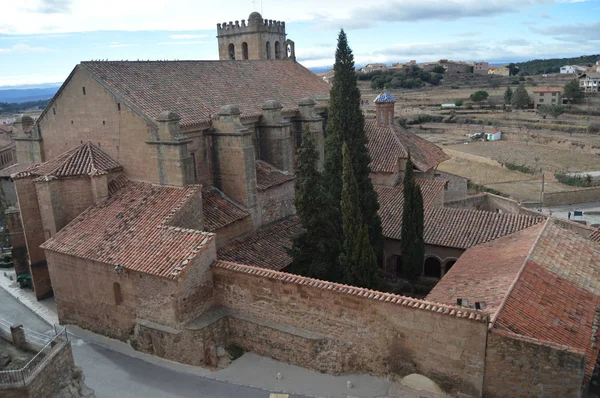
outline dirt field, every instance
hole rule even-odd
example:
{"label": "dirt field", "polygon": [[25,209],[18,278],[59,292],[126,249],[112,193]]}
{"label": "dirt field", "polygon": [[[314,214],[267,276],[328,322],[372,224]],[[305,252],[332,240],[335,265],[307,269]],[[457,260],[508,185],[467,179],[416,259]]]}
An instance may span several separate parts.
{"label": "dirt field", "polygon": [[[540,201],[542,179],[540,175],[532,175],[510,170],[504,167],[474,161],[457,157],[454,157],[449,160],[439,165],[438,170],[462,176],[468,178],[473,182],[499,191],[518,201]],[[545,192],[558,192],[579,189],[576,187],[568,186],[557,182],[551,175],[546,175],[544,187]],[[457,146],[456,150],[462,149],[463,146]]]}
{"label": "dirt field", "polygon": [[473,142],[466,145],[451,145],[447,148],[486,157],[496,160],[502,163],[506,162],[525,166],[550,172],[565,171],[570,172],[593,171],[600,170],[600,157],[542,145],[510,141],[499,141],[495,142]]}

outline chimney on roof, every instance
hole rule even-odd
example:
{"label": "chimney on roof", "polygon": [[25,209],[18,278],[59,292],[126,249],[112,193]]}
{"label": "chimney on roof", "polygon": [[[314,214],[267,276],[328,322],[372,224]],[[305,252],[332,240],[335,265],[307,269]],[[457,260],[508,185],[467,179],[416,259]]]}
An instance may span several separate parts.
{"label": "chimney on roof", "polygon": [[384,91],[376,97],[374,101],[376,108],[376,121],[377,125],[382,126],[394,125],[394,111],[396,99],[388,92]]}

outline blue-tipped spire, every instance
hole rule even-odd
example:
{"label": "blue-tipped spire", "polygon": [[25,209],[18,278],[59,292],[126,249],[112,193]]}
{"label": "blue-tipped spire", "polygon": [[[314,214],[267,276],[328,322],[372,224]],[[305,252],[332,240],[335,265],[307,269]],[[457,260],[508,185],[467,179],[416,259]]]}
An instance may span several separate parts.
{"label": "blue-tipped spire", "polygon": [[387,91],[385,91],[378,95],[374,101],[376,103],[395,103],[396,101],[396,99]]}

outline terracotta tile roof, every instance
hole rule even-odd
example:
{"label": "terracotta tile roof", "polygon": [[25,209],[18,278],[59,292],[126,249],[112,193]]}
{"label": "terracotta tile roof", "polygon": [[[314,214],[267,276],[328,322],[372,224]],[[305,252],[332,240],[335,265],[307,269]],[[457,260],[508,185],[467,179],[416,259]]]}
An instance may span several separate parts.
{"label": "terracotta tile roof", "polygon": [[450,208],[444,207],[432,207],[425,210],[425,242],[429,244],[464,249],[513,233],[544,221],[544,217],[535,217],[523,214],[495,213],[486,211]]}
{"label": "terracotta tile roof", "polygon": [[[543,218],[520,214],[496,213],[485,211],[431,206],[446,181],[423,179],[417,179],[423,193],[425,212],[424,240],[428,244],[464,249],[495,239],[531,226],[541,222]],[[399,240],[401,236],[403,205],[403,188],[401,184],[393,188],[378,186],[374,187],[378,193],[380,207],[379,214],[382,221],[383,234],[386,238]]]}
{"label": "terracotta tile roof", "polygon": [[371,159],[370,165],[371,171],[376,172],[392,173],[396,171],[399,159],[404,159],[408,157],[408,153],[390,127],[381,127],[366,120],[365,125],[365,130],[368,140],[367,146]]}
{"label": "terracotta tile roof", "polygon": [[491,314],[496,312],[517,276],[545,224],[541,223],[512,234],[472,247],[464,252],[450,270],[440,281],[429,294],[426,299],[430,301],[454,305],[457,298],[467,299],[471,306],[476,302],[486,302],[485,311]]}
{"label": "terracotta tile roof", "polygon": [[210,232],[215,232],[215,231],[239,220],[249,217],[249,213],[240,205],[236,203],[219,190],[212,186],[202,188],[202,201],[204,221],[204,229]]}
{"label": "terracotta tile roof", "polygon": [[583,350],[586,354],[586,380],[590,379],[600,347],[595,344],[598,338],[597,324],[600,320],[600,248],[596,243],[558,225],[550,219],[542,231],[520,275],[499,311],[493,327],[498,329],[541,340],[564,345]]}
{"label": "terracotta tile roof", "polygon": [[286,250],[291,247],[291,239],[302,230],[299,220],[295,217],[291,217],[256,232],[247,236],[236,240],[218,250],[217,257],[221,260],[241,263],[257,267],[275,270],[280,270],[286,267],[291,263],[291,259]]}
{"label": "terracotta tile roof", "polygon": [[547,87],[545,88],[539,88],[532,90],[532,92],[537,93],[543,93],[550,92],[548,93],[555,92],[562,92],[562,89],[560,88],[555,88]]}
{"label": "terracotta tile roof", "polygon": [[129,182],[111,197],[100,204],[87,209],[55,235],[40,246],[44,249],[112,265],[121,265],[127,269],[176,280],[197,255],[205,249],[213,238],[213,234],[169,225],[169,220],[188,203],[193,196],[200,194],[200,186],[188,186],[184,188],[167,187],[137,182]]}
{"label": "terracotta tile roof", "polygon": [[90,142],[88,142],[69,150],[54,158],[39,164],[34,164],[22,171],[14,175],[13,178],[22,178],[32,176],[48,180],[57,178],[87,175],[92,176],[106,174],[113,171],[122,170],[122,166],[117,163],[99,148]]}
{"label": "terracotta tile roof", "polygon": [[597,229],[591,234],[589,238],[593,241],[596,242],[600,242],[600,228]]}
{"label": "terracotta tile roof", "polygon": [[261,105],[268,100],[279,100],[285,109],[298,109],[297,101],[305,97],[328,96],[331,86],[297,62],[260,60],[238,61],[150,61],[146,62],[118,61],[101,62],[95,61],[83,62],[78,66],[92,74],[114,93],[122,97],[132,105],[150,118],[155,119],[162,111],[174,111],[181,117],[181,126],[188,126],[210,121],[223,105],[237,105],[243,115],[262,115]]}
{"label": "terracotta tile roof", "polygon": [[115,194],[115,193],[129,182],[129,179],[123,173],[119,173],[118,175],[113,178],[108,182],[108,188],[110,197],[111,196]]}
{"label": "terracotta tile roof", "polygon": [[295,179],[294,175],[288,172],[284,171],[278,169],[266,162],[257,159],[256,164],[256,178],[257,188],[260,190],[265,190],[271,187],[282,184],[288,181],[291,181]]}
{"label": "terracotta tile roof", "polygon": [[392,305],[404,306],[419,310],[431,312],[478,322],[488,323],[488,316],[484,313],[469,309],[443,305],[426,301],[389,293],[385,293],[373,290],[336,283],[324,281],[277,271],[225,261],[217,260],[212,265],[213,268],[218,268],[227,270],[233,272],[243,273],[269,279],[277,280],[283,283],[309,286],[316,289],[320,289],[335,292],[342,294],[388,303]]}
{"label": "terracotta tile roof", "polygon": [[365,120],[365,130],[368,140],[367,147],[372,159],[370,165],[372,171],[377,172],[394,172],[397,161],[401,158],[407,158],[409,153],[416,167],[421,171],[426,171],[449,159],[449,156],[443,152],[443,150],[436,145],[414,134],[399,126],[379,126],[374,119]]}

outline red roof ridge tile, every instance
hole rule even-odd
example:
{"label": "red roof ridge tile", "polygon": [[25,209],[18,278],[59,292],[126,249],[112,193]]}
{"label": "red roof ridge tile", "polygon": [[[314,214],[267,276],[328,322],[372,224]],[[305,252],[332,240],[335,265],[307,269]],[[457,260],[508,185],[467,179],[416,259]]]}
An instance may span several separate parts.
{"label": "red roof ridge tile", "polygon": [[344,294],[361,297],[378,301],[382,301],[426,311],[439,313],[455,317],[483,323],[487,323],[490,320],[488,314],[472,309],[447,305],[384,292],[337,283],[325,281],[278,271],[270,270],[221,260],[217,260],[212,265],[212,267],[225,269],[230,271],[248,274],[278,280],[287,283],[293,283],[299,285],[307,285],[319,289],[335,291]]}
{"label": "red roof ridge tile", "polygon": [[546,229],[550,225],[551,219],[549,218],[545,220],[545,225],[540,231],[534,243],[531,247],[521,266],[514,279],[497,309],[490,319],[490,328],[493,328],[499,315],[505,306],[508,299],[511,293],[514,289],[525,269],[535,250],[536,249],[543,234]]}

